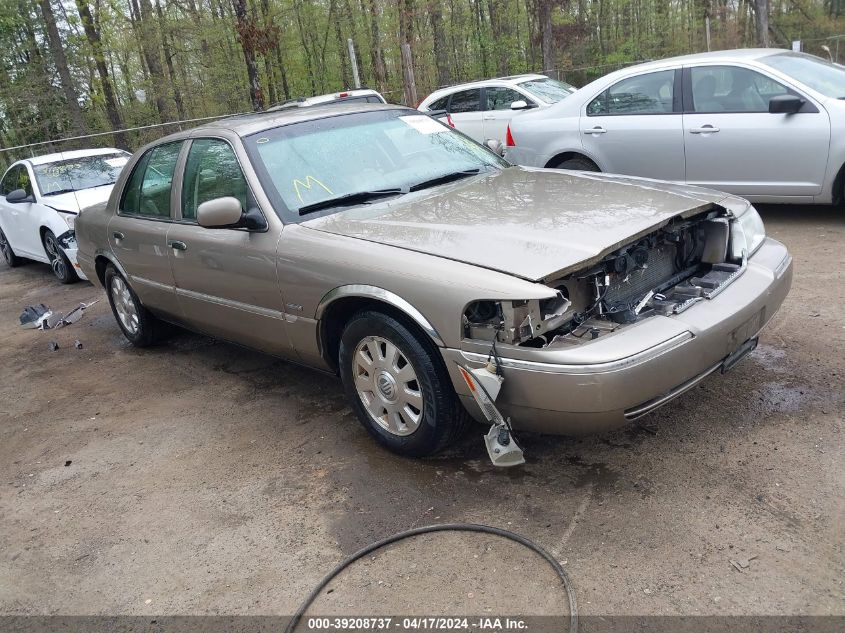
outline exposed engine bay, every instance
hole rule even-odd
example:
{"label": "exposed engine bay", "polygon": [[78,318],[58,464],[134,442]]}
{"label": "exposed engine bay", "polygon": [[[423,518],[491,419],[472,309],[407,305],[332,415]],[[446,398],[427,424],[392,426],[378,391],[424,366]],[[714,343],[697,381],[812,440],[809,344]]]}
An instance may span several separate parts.
{"label": "exposed engine bay", "polygon": [[696,303],[714,297],[745,270],[746,246],[741,227],[724,209],[715,206],[713,210],[686,219],[676,218],[664,226],[613,251],[585,269],[545,282],[558,293],[551,299],[516,301],[478,301],[468,306],[463,316],[464,332],[466,338],[540,348],[583,344],[653,315],[669,315],[681,313]]}

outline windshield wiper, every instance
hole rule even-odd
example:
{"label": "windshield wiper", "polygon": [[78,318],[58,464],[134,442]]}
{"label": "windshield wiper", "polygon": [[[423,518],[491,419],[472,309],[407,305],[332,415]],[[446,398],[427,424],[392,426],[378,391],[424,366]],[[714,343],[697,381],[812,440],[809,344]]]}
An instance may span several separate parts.
{"label": "windshield wiper", "polygon": [[51,196],[58,195],[90,189],[112,185],[116,184],[116,180],[102,183],[85,187],[75,188],[70,188],[53,191],[43,194],[43,196]]}
{"label": "windshield wiper", "polygon": [[469,176],[478,174],[480,171],[479,167],[445,174],[437,177],[426,180],[411,186],[408,191],[416,191],[437,185],[443,184],[464,178]]}
{"label": "windshield wiper", "polygon": [[346,194],[300,207],[298,211],[300,216],[328,208],[339,206],[349,206],[364,203],[378,198],[406,193],[405,189],[393,188],[391,189],[364,191]]}

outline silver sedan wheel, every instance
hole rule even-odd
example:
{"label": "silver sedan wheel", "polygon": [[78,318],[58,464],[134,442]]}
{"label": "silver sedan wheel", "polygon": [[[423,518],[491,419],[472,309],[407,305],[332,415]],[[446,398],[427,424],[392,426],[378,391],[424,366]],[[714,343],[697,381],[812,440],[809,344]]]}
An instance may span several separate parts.
{"label": "silver sedan wheel", "polygon": [[128,286],[121,277],[116,276],[111,279],[110,291],[114,307],[121,324],[127,332],[134,335],[138,332],[139,326],[139,318],[137,309]]}
{"label": "silver sedan wheel", "polygon": [[390,341],[381,337],[371,336],[363,339],[356,348],[353,359],[353,377],[358,396],[372,419],[382,428],[394,435],[407,436],[416,431],[422,418],[424,405],[422,393],[415,369],[405,355]]}
{"label": "silver sedan wheel", "polygon": [[45,237],[44,242],[44,246],[50,262],[51,267],[55,275],[60,279],[64,279],[67,274],[67,271],[64,258],[61,253],[60,248],[52,234],[48,233]]}

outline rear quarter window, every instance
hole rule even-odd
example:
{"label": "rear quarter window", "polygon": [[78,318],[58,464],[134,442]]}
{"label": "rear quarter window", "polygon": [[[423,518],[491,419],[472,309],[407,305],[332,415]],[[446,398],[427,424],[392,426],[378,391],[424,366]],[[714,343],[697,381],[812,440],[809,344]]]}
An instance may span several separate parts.
{"label": "rear quarter window", "polygon": [[441,98],[435,101],[427,106],[429,110],[446,110],[448,105],[449,99],[451,95],[446,96]]}

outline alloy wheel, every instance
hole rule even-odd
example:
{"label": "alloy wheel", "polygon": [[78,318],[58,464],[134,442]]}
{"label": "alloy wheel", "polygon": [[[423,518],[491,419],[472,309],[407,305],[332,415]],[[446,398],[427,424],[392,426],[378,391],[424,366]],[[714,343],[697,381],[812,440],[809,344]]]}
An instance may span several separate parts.
{"label": "alloy wheel", "polygon": [[11,247],[4,233],[0,230],[0,251],[2,251],[4,259],[8,265],[12,266],[12,254]]}
{"label": "alloy wheel", "polygon": [[400,436],[410,435],[418,428],[423,415],[423,397],[415,368],[398,347],[385,338],[373,336],[363,338],[356,347],[353,359],[353,377],[357,393],[368,414],[382,428],[392,434]]}
{"label": "alloy wheel", "polygon": [[64,258],[54,236],[49,232],[45,235],[44,242],[45,250],[49,258],[51,267],[55,275],[60,279],[64,279],[67,274],[67,270]]}
{"label": "alloy wheel", "polygon": [[137,333],[139,328],[139,317],[135,302],[131,294],[129,287],[121,277],[115,275],[111,282],[110,289],[112,301],[119,320],[126,331],[133,335]]}

